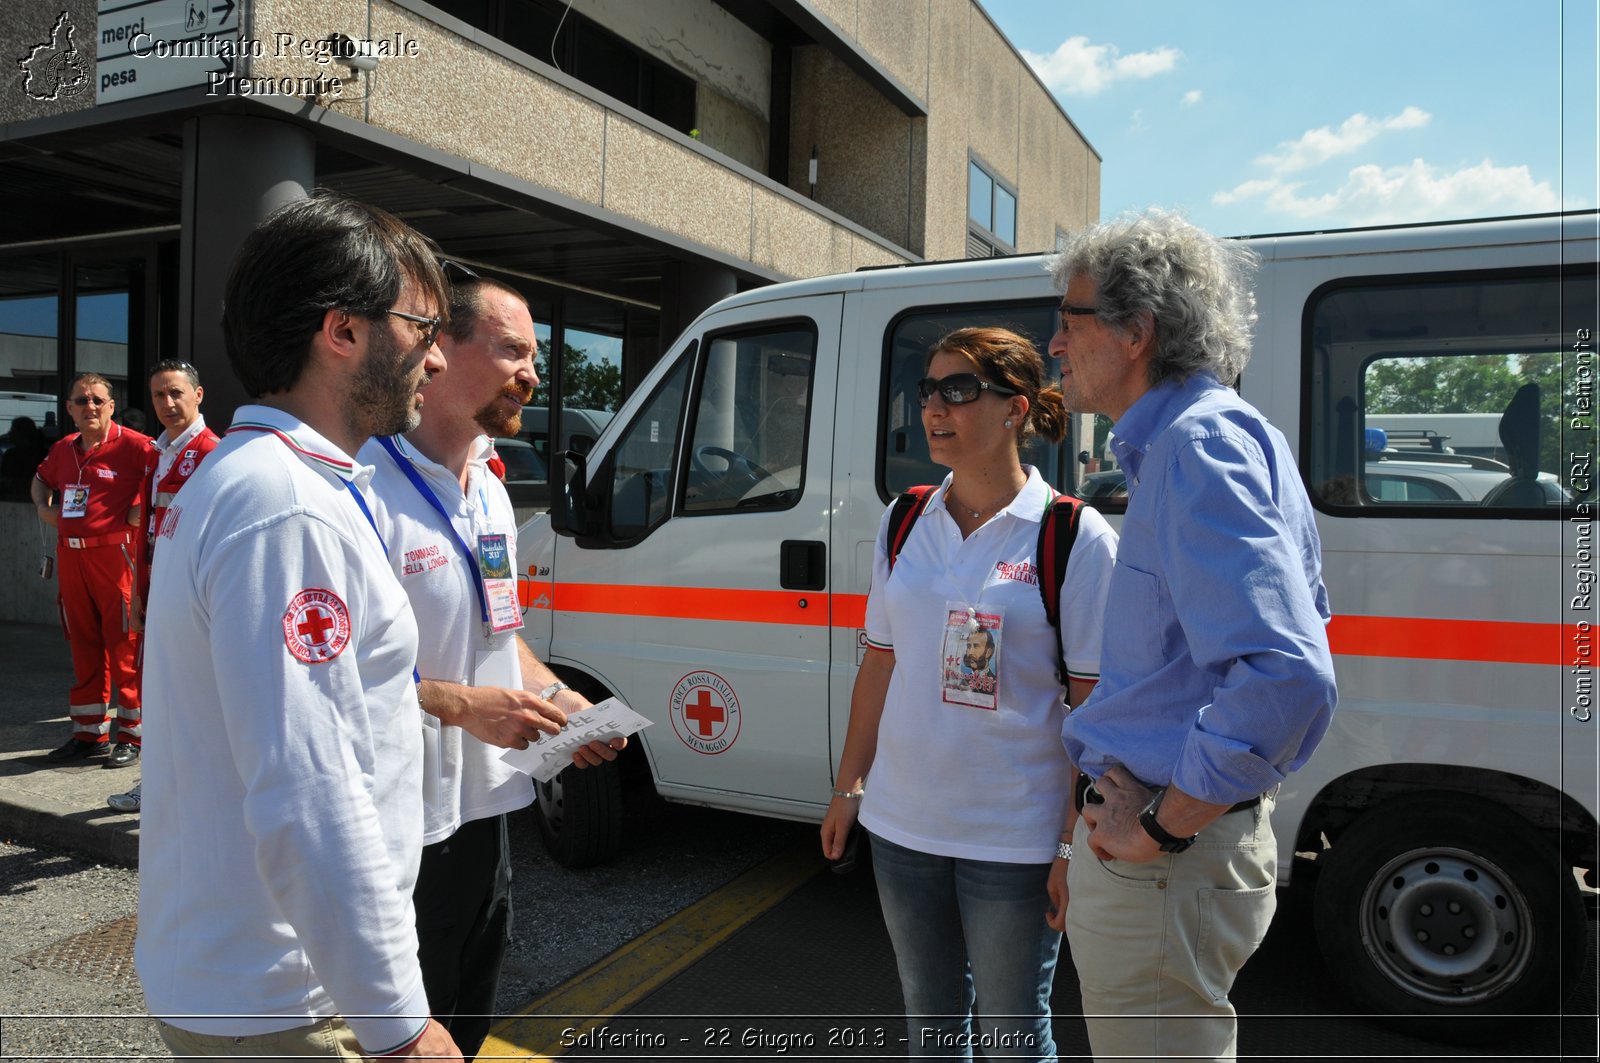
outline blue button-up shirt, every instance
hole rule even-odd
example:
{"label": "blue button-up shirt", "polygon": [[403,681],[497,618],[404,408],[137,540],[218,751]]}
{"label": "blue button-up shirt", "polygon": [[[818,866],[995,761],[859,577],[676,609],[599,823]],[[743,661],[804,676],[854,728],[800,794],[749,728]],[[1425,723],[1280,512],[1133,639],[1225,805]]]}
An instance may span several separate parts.
{"label": "blue button-up shirt", "polygon": [[1128,475],[1129,501],[1107,603],[1100,680],[1091,697],[1066,720],[1062,737],[1071,760],[1095,779],[1117,763],[1149,785],[1172,785],[1204,802],[1231,804],[1265,792],[1307,761],[1329,724],[1337,696],[1326,629],[1330,616],[1313,513],[1286,439],[1246,402],[1210,374],[1198,373],[1181,383],[1169,380],[1143,394],[1113,427],[1112,448]]}

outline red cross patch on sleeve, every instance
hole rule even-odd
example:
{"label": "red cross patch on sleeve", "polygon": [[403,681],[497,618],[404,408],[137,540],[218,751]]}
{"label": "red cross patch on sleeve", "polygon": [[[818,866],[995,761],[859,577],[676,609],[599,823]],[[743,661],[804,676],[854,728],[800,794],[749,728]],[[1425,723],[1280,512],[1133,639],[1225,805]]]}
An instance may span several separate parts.
{"label": "red cross patch on sleeve", "polygon": [[310,588],[299,592],[291,601],[283,616],[282,624],[286,646],[291,654],[303,663],[316,664],[324,663],[337,657],[349,643],[350,623],[347,607],[337,595],[329,590]]}

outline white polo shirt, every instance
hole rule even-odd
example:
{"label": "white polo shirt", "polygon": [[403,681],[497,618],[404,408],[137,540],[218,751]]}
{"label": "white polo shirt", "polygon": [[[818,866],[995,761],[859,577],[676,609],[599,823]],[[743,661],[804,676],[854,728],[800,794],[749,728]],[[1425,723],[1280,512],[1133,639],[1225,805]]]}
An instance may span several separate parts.
{"label": "white polo shirt", "polygon": [[[373,466],[374,515],[389,546],[389,560],[411,602],[421,634],[417,668],[421,678],[474,686],[523,687],[515,631],[486,635],[479,600],[473,584],[479,574],[462,553],[461,544],[476,552],[478,534],[505,534],[512,573],[517,572],[515,515],[504,485],[486,467],[493,445],[487,436],[479,436],[469,457],[467,490],[452,471],[428,459],[401,437],[393,437],[396,447],[451,517],[449,527],[378,440],[369,441],[357,457]],[[532,779],[501,761],[499,749],[482,742],[457,726],[444,726],[432,714],[423,713],[425,845],[443,841],[467,823],[523,808],[534,801]]]}
{"label": "white polo shirt", "polygon": [[[870,644],[893,650],[896,657],[859,819],[866,828],[898,845],[935,855],[1010,863],[1047,863],[1053,859],[1070,795],[1070,766],[1060,740],[1065,694],[1057,677],[1057,639],[1046,618],[1038,587],[1037,537],[1049,490],[1035,469],[1027,467],[1028,481],[1013,501],[965,540],[945,506],[948,476],[912,529],[891,572],[887,556],[888,512],[880,525],[865,623]],[[1072,678],[1097,679],[1103,613],[1116,547],[1116,534],[1097,511],[1084,507],[1061,593],[1060,649]],[[999,700],[991,707],[950,702],[944,673],[952,665],[948,632],[951,605],[970,607],[977,618],[1001,617],[995,673]]]}
{"label": "white polo shirt", "polygon": [[146,716],[136,964],[150,1012],[195,1033],[243,1036],[281,1031],[341,1013],[368,1053],[385,1053],[414,1039],[430,1015],[418,962],[411,896],[421,852],[421,717],[413,677],[418,633],[407,598],[387,564],[378,536],[348,488],[364,490],[371,473],[299,420],[275,409],[247,405],[168,510],[150,592],[144,664],[145,696],[162,711]]}

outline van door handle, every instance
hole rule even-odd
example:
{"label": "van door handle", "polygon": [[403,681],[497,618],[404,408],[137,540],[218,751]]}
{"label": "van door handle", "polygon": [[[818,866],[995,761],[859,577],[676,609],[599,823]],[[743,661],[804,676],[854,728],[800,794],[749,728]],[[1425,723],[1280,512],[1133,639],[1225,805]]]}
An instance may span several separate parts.
{"label": "van door handle", "polygon": [[780,586],[785,589],[798,590],[824,590],[826,585],[826,560],[825,543],[818,541],[784,540],[780,548]]}

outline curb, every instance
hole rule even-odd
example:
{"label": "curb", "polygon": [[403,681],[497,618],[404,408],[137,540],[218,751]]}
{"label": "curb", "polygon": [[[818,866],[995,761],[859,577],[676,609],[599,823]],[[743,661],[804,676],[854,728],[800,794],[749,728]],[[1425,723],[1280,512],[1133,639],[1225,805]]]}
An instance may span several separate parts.
{"label": "curb", "polygon": [[[20,800],[12,796],[0,796],[0,829],[11,840],[65,850],[91,860],[137,869],[139,837],[137,825],[124,829],[90,820],[100,814],[44,800]],[[106,809],[107,814],[118,815]]]}

